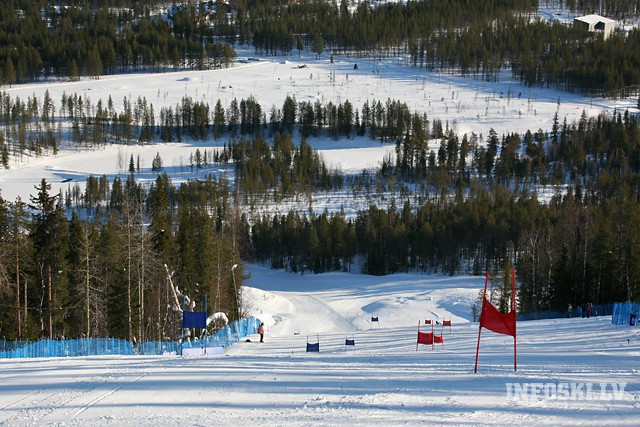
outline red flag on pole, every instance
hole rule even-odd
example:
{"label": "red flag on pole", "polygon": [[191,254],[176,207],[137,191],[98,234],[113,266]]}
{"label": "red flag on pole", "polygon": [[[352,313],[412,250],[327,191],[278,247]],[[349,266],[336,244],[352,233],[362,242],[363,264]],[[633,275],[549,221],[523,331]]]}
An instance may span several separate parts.
{"label": "red flag on pole", "polygon": [[516,335],[516,307],[515,268],[512,272],[512,307],[510,313],[502,313],[496,308],[486,299],[486,295],[489,273],[486,273],[485,283],[479,329],[474,373],[477,373],[479,351],[481,332],[483,327],[497,333],[513,336],[514,340],[514,371],[517,370]]}
{"label": "red flag on pole", "polygon": [[482,311],[480,321],[480,326],[500,334],[510,335],[514,337],[516,336],[516,320],[515,311],[506,314],[501,312],[497,309],[485,298],[482,305]]}
{"label": "red flag on pole", "polygon": [[431,345],[433,346],[434,342],[433,324],[432,327],[432,332],[430,333],[421,332],[420,329],[420,319],[418,322],[418,333],[416,347],[416,352],[418,349],[418,344]]}

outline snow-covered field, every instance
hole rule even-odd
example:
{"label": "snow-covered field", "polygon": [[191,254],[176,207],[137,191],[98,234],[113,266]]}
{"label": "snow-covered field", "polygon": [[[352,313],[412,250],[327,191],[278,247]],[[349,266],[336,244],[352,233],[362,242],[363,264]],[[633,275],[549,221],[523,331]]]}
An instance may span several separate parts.
{"label": "snow-covered field", "polygon": [[[427,114],[430,120],[439,119],[460,134],[475,132],[485,138],[492,127],[499,133],[550,130],[556,110],[561,121],[566,117],[568,123],[578,120],[584,109],[589,116],[605,111],[635,109],[635,99],[609,100],[589,98],[548,89],[526,87],[511,78],[509,71],[503,71],[499,82],[491,82],[416,69],[397,59],[374,61],[335,56],[333,64],[325,54],[318,61],[310,54],[287,57],[256,57],[253,52],[240,50],[238,62],[230,69],[104,76],[97,80],[83,79],[77,82],[52,81],[13,86],[4,90],[13,97],[19,96],[24,99],[35,94],[42,98],[47,89],[59,110],[62,94],[77,94],[90,99],[94,104],[111,96],[116,109],[120,111],[125,96],[134,101],[139,95],[152,103],[158,115],[162,106],[173,106],[187,94],[195,100],[208,102],[212,109],[219,98],[226,109],[233,98],[242,99],[253,95],[268,113],[272,105],[281,107],[287,95],[296,97],[297,101],[345,102],[348,98],[359,110],[365,101],[395,99],[406,102],[410,109]],[[44,177],[53,185],[53,191],[65,190],[69,183],[62,180],[72,178],[71,184],[78,182],[83,189],[87,175],[113,175],[126,173],[129,157],[140,158],[143,169],[141,179],[152,179],[151,162],[156,153],[160,154],[171,175],[178,181],[194,177],[185,170],[189,157],[197,148],[210,150],[223,144],[223,140],[169,144],[155,143],[143,146],[112,146],[94,151],[63,149],[59,155],[25,159],[18,163],[13,159],[10,170],[0,170],[0,187],[3,198],[14,200],[18,195],[25,201],[34,192],[34,186]],[[312,147],[319,150],[331,167],[338,167],[348,173],[379,166],[384,156],[394,146],[365,138],[334,140],[328,138],[310,139]],[[248,57],[260,59],[256,61],[246,61]],[[359,70],[352,69],[356,62]]]}
{"label": "snow-covered field", "polygon": [[[336,273],[300,276],[249,265],[251,277],[242,297],[249,309],[264,320],[269,328],[263,344],[254,336],[229,348],[224,356],[192,357],[101,357],[0,361],[0,425],[176,425],[180,423],[191,425],[435,425],[638,425],[640,418],[640,346],[638,329],[610,325],[610,317],[518,322],[518,372],[512,372],[512,338],[483,331],[479,374],[472,374],[478,326],[470,321],[470,305],[484,283],[481,277],[424,276],[407,274],[377,277]],[[451,332],[444,330],[445,348],[414,347],[418,319],[453,319]],[[527,383],[550,387],[576,389],[572,394],[538,391],[538,396],[513,394],[514,387],[523,387]],[[319,336],[320,353],[305,353],[307,334],[311,343]],[[355,338],[355,349],[345,349],[346,338]],[[369,321],[372,315],[379,317],[379,327]],[[601,383],[607,383],[606,393],[600,394]]]}

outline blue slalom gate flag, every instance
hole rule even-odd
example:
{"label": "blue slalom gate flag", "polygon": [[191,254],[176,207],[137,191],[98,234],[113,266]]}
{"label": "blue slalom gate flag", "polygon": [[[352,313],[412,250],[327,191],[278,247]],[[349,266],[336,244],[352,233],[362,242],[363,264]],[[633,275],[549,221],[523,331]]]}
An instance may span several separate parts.
{"label": "blue slalom gate flag", "polygon": [[207,327],[206,323],[207,317],[205,312],[183,312],[183,328],[199,328],[203,329]]}

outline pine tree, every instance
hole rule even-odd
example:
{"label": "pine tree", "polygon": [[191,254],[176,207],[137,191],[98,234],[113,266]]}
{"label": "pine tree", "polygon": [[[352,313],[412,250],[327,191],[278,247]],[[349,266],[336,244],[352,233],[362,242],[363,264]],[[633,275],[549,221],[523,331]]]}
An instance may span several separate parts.
{"label": "pine tree", "polygon": [[136,170],[136,165],[134,159],[133,154],[131,154],[130,159],[128,170],[131,176],[132,176],[135,174]]}
{"label": "pine tree", "polygon": [[4,139],[4,137],[2,133],[0,133],[0,148],[1,162],[3,166],[5,169],[9,169],[10,165],[9,166],[10,161],[9,152],[7,144],[5,144]]}
{"label": "pine tree", "polygon": [[3,82],[10,85],[16,82],[16,71],[12,60],[10,56],[8,56],[5,62],[5,63],[3,74],[4,78]]}
{"label": "pine tree", "polygon": [[79,78],[79,72],[77,64],[75,60],[71,59],[68,65],[67,69],[67,73],[69,80],[73,81],[77,81]]}
{"label": "pine tree", "polygon": [[[9,236],[10,226],[9,206],[0,195],[0,255],[4,261],[8,258],[10,251],[9,245],[5,236]],[[0,295],[3,299],[3,301],[9,301],[11,296],[11,288],[9,267],[8,263],[3,262],[0,266]],[[4,309],[0,315],[0,321],[8,322],[11,318],[8,310]]]}
{"label": "pine tree", "polygon": [[316,53],[316,58],[317,60],[322,53],[323,53],[324,49],[324,41],[322,36],[318,33],[316,33],[314,37],[313,52]]}
{"label": "pine tree", "polygon": [[214,115],[213,119],[214,131],[214,138],[217,139],[221,135],[224,130],[225,122],[225,113],[224,109],[221,104],[220,100],[218,99],[214,108]]}
{"label": "pine tree", "polygon": [[48,302],[46,309],[41,305],[39,313],[41,324],[45,325],[45,321],[42,315],[47,312],[48,318],[48,333],[49,339],[53,339],[54,331],[59,332],[65,331],[63,321],[65,314],[65,306],[67,294],[65,272],[66,238],[67,234],[64,213],[60,204],[55,205],[58,195],[52,196],[49,193],[51,185],[42,179],[40,186],[36,186],[37,196],[32,196],[30,206],[33,211],[31,237],[33,243],[35,258],[35,262],[40,281],[40,288],[43,293],[40,300]]}
{"label": "pine tree", "polygon": [[295,124],[296,118],[296,112],[297,106],[296,102],[295,97],[291,97],[287,95],[283,104],[282,111],[282,119],[283,129],[291,133],[291,127]]}
{"label": "pine tree", "polygon": [[299,52],[299,58],[301,55],[301,50],[305,49],[304,48],[303,39],[301,34],[297,34],[296,39],[296,48]]}
{"label": "pine tree", "polygon": [[67,318],[70,324],[72,335],[77,336],[83,335],[87,337],[94,335],[98,325],[95,318],[96,306],[102,304],[105,295],[99,295],[95,286],[96,276],[95,259],[96,261],[94,242],[97,237],[91,223],[81,220],[74,211],[69,227],[69,243],[68,260],[70,284],[70,304],[73,308]]}
{"label": "pine tree", "polygon": [[149,228],[154,251],[160,256],[162,262],[166,264],[172,264],[174,254],[174,250],[172,228],[172,217],[169,204],[169,194],[172,190],[172,184],[168,175],[164,173],[156,178],[155,185],[151,188],[148,199],[148,207],[151,217],[151,222]]}
{"label": "pine tree", "polygon": [[486,168],[485,172],[488,178],[490,177],[492,172],[498,150],[499,139],[495,131],[491,128],[489,132],[489,137],[487,141],[488,147],[487,146],[485,166]]}
{"label": "pine tree", "polygon": [[[29,240],[24,232],[28,227],[28,216],[25,203],[18,197],[14,203],[10,205],[10,223],[9,242],[11,246],[11,258],[14,263],[11,266],[14,273],[16,310],[16,337],[21,340],[23,336],[29,336],[29,329],[27,312],[28,312],[27,302],[26,281],[24,284],[24,292],[22,292],[22,286],[21,277],[26,269],[29,252]],[[21,311],[21,302],[24,301],[24,312]]]}
{"label": "pine tree", "polygon": [[159,152],[157,152],[156,155],[152,161],[152,171],[157,172],[161,171],[163,167],[163,163],[161,158]]}
{"label": "pine tree", "polygon": [[99,78],[103,71],[103,67],[101,59],[98,50],[94,47],[89,53],[87,59],[87,70],[89,75],[93,78]]}
{"label": "pine tree", "polygon": [[105,335],[122,338],[127,338],[127,308],[126,304],[127,298],[122,298],[126,291],[126,280],[127,274],[123,248],[125,248],[124,236],[126,235],[122,218],[109,214],[100,231],[100,235],[96,245],[97,269],[100,280],[98,281],[105,296],[104,306],[98,306],[99,310],[95,313],[96,317],[103,319],[103,324],[97,332]]}

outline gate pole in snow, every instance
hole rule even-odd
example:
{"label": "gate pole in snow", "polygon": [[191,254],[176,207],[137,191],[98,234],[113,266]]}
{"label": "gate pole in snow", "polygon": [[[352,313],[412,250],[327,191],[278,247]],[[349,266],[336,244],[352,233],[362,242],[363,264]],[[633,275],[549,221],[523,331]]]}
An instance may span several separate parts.
{"label": "gate pole in snow", "polygon": [[[480,323],[479,328],[478,338],[476,354],[475,363],[474,373],[477,373],[478,362],[479,350],[481,333],[482,327]],[[488,284],[489,272],[486,272],[485,281],[485,283],[483,295],[483,304],[486,297],[487,286]]]}
{"label": "gate pole in snow", "polygon": [[[517,343],[516,337],[517,333],[516,332],[517,316],[516,301],[516,272],[514,267],[512,270],[512,295],[513,307],[512,309],[514,313],[514,328],[514,372],[517,371],[517,346],[516,341]],[[485,291],[486,293],[486,286]]]}
{"label": "gate pole in snow", "polygon": [[206,356],[207,338],[207,331],[208,331],[207,327],[207,323],[206,323],[208,318],[207,307],[207,302],[208,298],[205,294],[204,301],[205,323],[204,340],[204,348],[203,352]]}
{"label": "gate pole in snow", "polygon": [[180,355],[182,356],[183,347],[184,337],[184,315],[186,300],[185,302],[185,297],[183,294],[183,310],[183,314],[181,322],[181,339],[182,337],[180,344]]}
{"label": "gate pole in snow", "polygon": [[435,350],[435,341],[434,326],[432,322],[432,324],[432,351]]}

